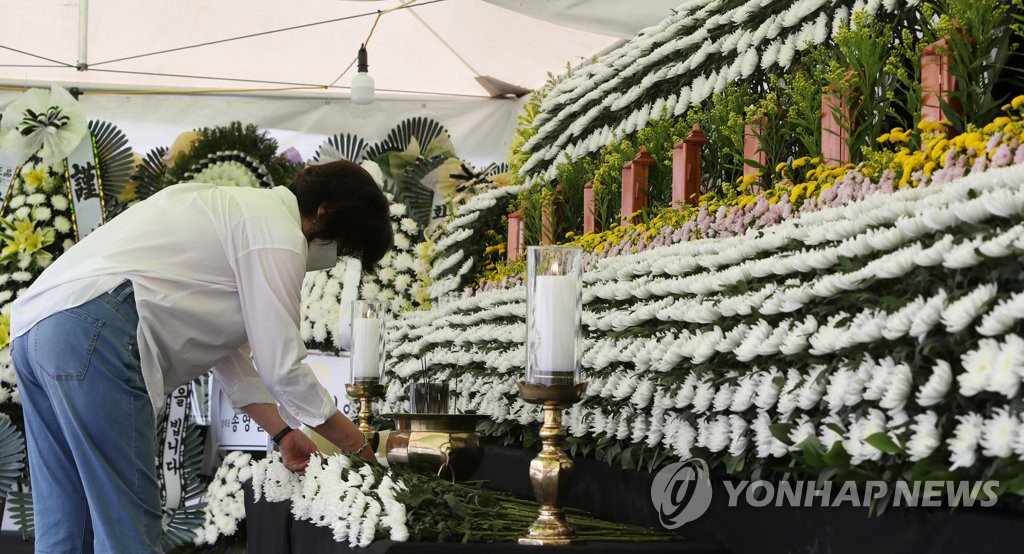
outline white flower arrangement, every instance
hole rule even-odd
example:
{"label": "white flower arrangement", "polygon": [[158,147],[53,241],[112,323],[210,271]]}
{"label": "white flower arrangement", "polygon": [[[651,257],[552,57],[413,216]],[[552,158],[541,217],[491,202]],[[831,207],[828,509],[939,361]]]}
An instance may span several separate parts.
{"label": "white flower arrangement", "polygon": [[[523,146],[523,152],[531,154],[519,172],[524,176],[542,175],[546,178],[554,178],[555,164],[567,157],[570,161],[596,151],[610,142],[611,137],[643,128],[652,115],[661,113],[651,106],[668,106],[676,116],[723,88],[727,82],[750,75],[756,66],[768,71],[776,66],[785,69],[792,64],[796,52],[825,42],[850,24],[848,6],[836,6],[823,0],[804,0],[792,3],[779,12],[761,0],[750,0],[725,12],[719,12],[721,5],[717,0],[696,0],[680,5],[669,17],[635,37],[619,48],[599,57],[556,85],[544,99],[534,121],[537,131]],[[853,11],[896,13],[915,3],[911,1],[887,0],[855,5]],[[660,90],[668,88],[680,92],[650,100],[647,92],[656,87]],[[618,123],[613,133],[596,124],[613,115]],[[631,113],[622,113],[632,106]]]}
{"label": "white flower arrangement", "polygon": [[0,319],[3,323],[0,338],[0,404],[7,402],[20,403],[9,351],[9,320],[12,303],[52,261],[54,257],[68,248],[74,243],[69,200],[67,196],[62,170],[30,160],[20,170],[9,194],[8,206],[14,211],[9,221],[16,229],[4,229],[15,241],[32,234],[42,239],[42,243],[34,249],[27,246],[16,248],[5,241],[4,246],[10,248],[9,254],[0,259]]}
{"label": "white flower arrangement", "polygon": [[209,164],[198,173],[190,177],[195,182],[209,183],[224,186],[255,187],[260,186],[260,181],[249,168],[237,161],[225,160]]}
{"label": "white flower arrangement", "polygon": [[404,490],[405,485],[392,479],[386,473],[380,478],[366,464],[356,470],[347,456],[331,456],[325,459],[314,453],[303,477],[293,473],[284,467],[279,453],[275,452],[251,465],[254,495],[257,502],[264,498],[269,502],[291,501],[293,514],[296,519],[308,521],[317,526],[331,528],[335,541],[346,542],[352,547],[359,546],[366,547],[375,539],[378,528],[383,529],[391,540],[404,541],[410,536],[406,524],[406,507],[396,499],[396,493]]}
{"label": "white flower arrangement", "polygon": [[[1016,399],[1024,373],[1023,294],[1007,291],[1007,282],[989,276],[1005,256],[1024,254],[1024,203],[995,201],[999,198],[1024,198],[1024,167],[1016,166],[977,174],[937,187],[903,190],[812,213],[737,237],[695,240],[596,261],[584,274],[584,320],[583,374],[589,384],[583,401],[567,412],[566,427],[574,437],[603,436],[652,448],[661,447],[684,460],[698,449],[708,455],[762,458],[799,456],[805,442],[845,450],[853,466],[885,463],[886,455],[908,462],[941,456],[950,468],[966,468],[1024,446],[1017,409],[999,404]],[[420,378],[425,358],[427,373],[460,385],[459,407],[488,415],[495,421],[539,422],[538,412],[523,410],[515,387],[525,368],[524,336],[525,289],[520,287],[482,292],[400,318],[391,328],[393,379],[386,399],[387,409],[402,406],[404,380]],[[943,344],[957,354],[916,360],[904,353],[928,344]],[[947,416],[953,399],[983,402],[975,415]],[[901,448],[902,455],[880,447],[879,436]],[[891,289],[904,292],[882,302],[876,291]],[[771,429],[786,425],[786,443]],[[957,274],[983,276],[965,283]]]}
{"label": "white flower arrangement", "polygon": [[207,487],[204,499],[206,503],[203,524],[194,530],[196,536],[194,543],[198,545],[206,544],[213,545],[222,537],[234,535],[237,530],[239,522],[245,518],[244,495],[242,486],[253,476],[250,466],[252,459],[250,454],[232,450],[225,458]]}
{"label": "white flower arrangement", "polygon": [[477,195],[458,207],[447,224],[440,227],[441,234],[436,237],[429,275],[430,284],[428,290],[432,302],[438,302],[459,291],[471,284],[468,279],[474,266],[480,266],[479,259],[483,254],[483,248],[486,244],[485,232],[488,226],[493,224],[492,220],[504,214],[505,205],[522,190],[524,186],[504,186],[490,189]]}

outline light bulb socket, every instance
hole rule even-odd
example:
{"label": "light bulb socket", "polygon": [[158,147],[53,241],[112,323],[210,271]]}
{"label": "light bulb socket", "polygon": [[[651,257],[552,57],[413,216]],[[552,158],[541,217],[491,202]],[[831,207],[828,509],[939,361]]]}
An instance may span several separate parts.
{"label": "light bulb socket", "polygon": [[363,73],[368,72],[368,58],[366,49],[365,44],[361,44],[360,48],[358,52],[357,63],[357,71]]}

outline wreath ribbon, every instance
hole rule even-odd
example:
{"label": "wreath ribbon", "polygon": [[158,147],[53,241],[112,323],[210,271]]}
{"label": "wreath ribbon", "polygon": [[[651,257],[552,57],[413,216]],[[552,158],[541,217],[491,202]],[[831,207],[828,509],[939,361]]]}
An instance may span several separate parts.
{"label": "wreath ribbon", "polygon": [[89,135],[83,107],[63,88],[55,85],[49,90],[34,88],[28,90],[7,107],[0,122],[0,149],[8,153],[14,166],[20,166],[33,155],[37,154],[45,165],[54,165],[67,157]]}

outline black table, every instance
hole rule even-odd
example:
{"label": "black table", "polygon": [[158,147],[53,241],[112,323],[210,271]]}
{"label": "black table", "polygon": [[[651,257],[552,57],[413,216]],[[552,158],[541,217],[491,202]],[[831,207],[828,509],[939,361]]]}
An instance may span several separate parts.
{"label": "black table", "polygon": [[[565,549],[577,552],[670,552],[754,554],[776,553],[837,554],[942,554],[1020,552],[1024,525],[1024,514],[1007,512],[996,508],[962,508],[952,511],[945,508],[889,509],[883,516],[871,517],[865,507],[752,507],[741,501],[738,506],[728,507],[728,495],[722,482],[715,482],[711,506],[704,515],[680,528],[683,541],[675,543],[597,543]],[[507,551],[536,552],[536,547],[523,547],[513,544],[468,545],[377,542],[365,549],[353,549],[333,541],[330,530],[291,520],[289,503],[252,503],[251,491],[247,491],[246,501],[249,553],[366,552],[444,552]],[[649,497],[653,475],[644,471],[614,470],[595,460],[577,458],[567,506],[583,509],[604,520],[656,528],[660,522]],[[527,498],[533,498],[528,475],[528,464],[536,452],[487,444],[480,465],[471,479],[488,481],[489,488]],[[543,552],[556,552],[564,550],[546,546]]]}

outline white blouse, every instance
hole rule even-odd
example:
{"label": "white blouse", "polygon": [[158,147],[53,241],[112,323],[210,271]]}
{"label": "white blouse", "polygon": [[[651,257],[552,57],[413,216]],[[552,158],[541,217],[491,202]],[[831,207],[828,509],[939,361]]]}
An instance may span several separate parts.
{"label": "white blouse", "polygon": [[170,186],[115,217],[60,256],[13,304],[10,336],[17,337],[51,314],[83,304],[127,280],[132,281],[139,316],[138,339],[142,369],[155,414],[160,414],[168,392],[212,369],[236,409],[254,403],[278,403],[286,420],[316,427],[338,410],[332,399],[303,360],[307,354],[299,332],[301,286],[305,272],[307,245],[295,196],[283,186],[270,190],[189,183]]}

